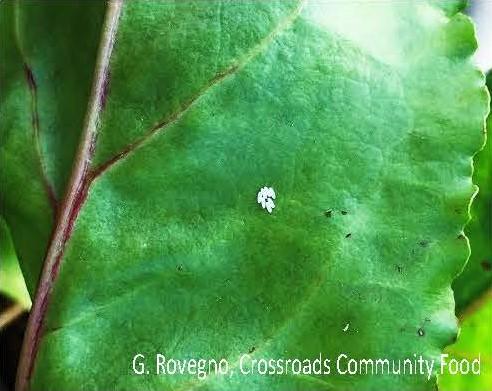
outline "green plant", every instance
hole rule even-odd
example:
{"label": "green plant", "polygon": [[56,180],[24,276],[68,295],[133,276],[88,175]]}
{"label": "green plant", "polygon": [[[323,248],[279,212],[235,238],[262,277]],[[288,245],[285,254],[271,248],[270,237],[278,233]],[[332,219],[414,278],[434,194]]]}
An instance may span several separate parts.
{"label": "green plant", "polygon": [[[113,2],[108,3],[1,3],[2,58],[8,58],[1,70],[1,212],[9,226],[28,288],[35,297],[19,371],[19,390],[132,389],[412,390],[435,389],[436,374],[411,376],[313,375],[282,376],[238,375],[239,357],[316,358],[320,352],[333,359],[342,352],[354,358],[404,358],[420,355],[433,360],[457,335],[451,282],[464,265],[470,250],[463,234],[472,195],[472,157],[483,144],[488,102],[483,76],[469,61],[476,46],[471,21],[460,13],[462,1],[382,2],[361,3],[268,1],[230,4],[198,1],[172,2]],[[175,358],[228,358],[235,376],[135,376],[130,363],[138,352],[149,356],[158,351]],[[276,189],[275,210],[270,214],[257,205],[256,194],[263,185]]]}

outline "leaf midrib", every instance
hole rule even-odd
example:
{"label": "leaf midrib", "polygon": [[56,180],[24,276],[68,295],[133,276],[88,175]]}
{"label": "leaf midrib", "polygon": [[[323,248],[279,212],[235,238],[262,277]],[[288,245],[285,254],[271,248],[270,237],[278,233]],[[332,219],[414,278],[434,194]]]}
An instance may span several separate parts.
{"label": "leaf midrib", "polygon": [[39,345],[45,316],[53,285],[59,270],[60,263],[66,243],[70,235],[73,224],[83,202],[87,189],[90,162],[94,151],[97,121],[101,110],[101,98],[108,68],[122,5],[122,0],[110,0],[107,7],[95,71],[92,90],[88,105],[88,109],[81,136],[82,141],[74,162],[74,167],[65,198],[59,212],[58,218],[44,262],[33,305],[25,333],[16,380],[16,391],[27,391],[34,365]]}

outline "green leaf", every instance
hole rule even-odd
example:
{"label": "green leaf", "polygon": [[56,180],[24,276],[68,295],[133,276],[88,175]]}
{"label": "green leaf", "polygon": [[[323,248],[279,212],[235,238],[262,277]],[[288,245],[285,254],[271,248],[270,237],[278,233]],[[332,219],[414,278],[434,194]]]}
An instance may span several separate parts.
{"label": "green leaf", "polygon": [[15,252],[9,230],[3,218],[0,217],[0,292],[6,295],[26,309],[31,308],[31,300],[25,284],[23,276]]}
{"label": "green leaf", "polygon": [[[453,288],[455,292],[457,314],[461,314],[476,300],[480,300],[480,296],[492,288],[492,170],[492,145],[489,135],[485,147],[476,156],[474,160],[475,169],[473,177],[474,181],[479,187],[479,191],[473,202],[471,211],[472,219],[465,229],[469,238],[471,247],[471,256],[462,274],[453,282]],[[488,73],[487,80],[489,91],[492,87],[492,73]],[[492,129],[492,116],[488,118],[488,129]]]}
{"label": "green leaf", "polygon": [[[476,46],[471,21],[456,11],[463,2],[392,2],[279,2],[111,2],[107,8],[91,90],[87,108],[81,132],[81,142],[48,249],[26,335],[19,372],[19,390],[101,389],[314,390],[433,390],[436,376],[337,375],[335,361],[340,352],[355,358],[413,358],[414,353],[433,360],[457,336],[451,282],[463,266],[470,250],[461,235],[473,190],[470,161],[483,142],[483,122],[489,105],[483,77],[471,64],[470,57]],[[210,375],[204,381],[190,375],[135,376],[130,367],[135,353],[146,354],[150,372],[154,372],[152,355],[159,352],[173,358],[227,358],[236,375]],[[245,353],[254,358],[316,358],[320,353],[333,361],[331,375],[240,376],[239,359]],[[19,171],[1,205],[10,221],[22,216],[14,205],[15,193],[35,158],[28,142],[16,144],[29,159],[18,159],[1,175],[2,187],[10,169]],[[64,30],[71,19],[53,20],[32,7],[20,7],[18,18],[26,35],[30,25],[49,25]],[[15,124],[31,136],[29,125],[11,122],[28,109],[6,99],[2,132],[9,132]],[[21,60],[11,57],[9,77],[19,84],[6,89],[6,95],[26,93]],[[276,190],[275,210],[270,215],[257,204],[257,191],[266,184]],[[41,31],[32,38],[48,46],[59,38]],[[11,225],[16,247],[24,247],[22,229]],[[20,153],[2,137],[2,148],[13,156]],[[35,271],[38,257],[21,257]],[[95,17],[83,19],[92,33]],[[61,55],[58,67],[67,67],[68,60]],[[32,218],[44,228],[48,218]],[[86,5],[73,13],[87,16]],[[32,74],[44,73],[32,64]]]}
{"label": "green leaf", "polygon": [[460,361],[464,359],[470,360],[480,356],[481,366],[481,371],[480,375],[474,375],[470,373],[466,375],[459,374],[453,375],[447,372],[442,376],[439,377],[439,391],[481,391],[489,389],[492,382],[492,344],[489,343],[492,339],[492,329],[489,324],[492,318],[492,300],[488,300],[482,307],[465,319],[461,325],[461,330],[459,339],[457,343],[447,348],[446,351],[450,356]]}
{"label": "green leaf", "polygon": [[51,233],[56,210],[60,205],[66,183],[70,174],[75,151],[79,140],[83,117],[86,109],[104,9],[103,2],[76,3],[68,2],[11,1],[1,3],[0,24],[0,56],[2,63],[0,74],[2,80],[0,114],[1,139],[0,146],[0,210],[11,230],[17,253],[21,261],[28,288],[34,294]]}

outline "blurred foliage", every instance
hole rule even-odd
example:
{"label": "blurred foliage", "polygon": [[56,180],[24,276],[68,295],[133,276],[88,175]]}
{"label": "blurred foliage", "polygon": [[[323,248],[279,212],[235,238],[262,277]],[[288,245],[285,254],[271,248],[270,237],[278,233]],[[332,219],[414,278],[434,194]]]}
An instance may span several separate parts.
{"label": "blurred foliage", "polygon": [[[490,134],[484,149],[477,154],[474,160],[474,164],[475,168],[473,177],[474,183],[479,186],[479,191],[472,205],[471,211],[472,219],[465,229],[465,231],[470,241],[471,251],[471,256],[462,274],[457,278],[453,284],[453,288],[455,292],[456,307],[456,311],[459,316],[472,302],[478,298],[486,291],[492,288],[492,166],[492,145]],[[489,89],[492,87],[492,73],[488,73],[487,82]],[[492,127],[492,117],[489,115],[488,124],[488,129]]]}
{"label": "blurred foliage", "polygon": [[473,313],[466,317],[463,321],[460,335],[456,344],[448,347],[445,351],[451,356],[459,360],[465,358],[471,360],[475,358],[480,354],[481,360],[481,375],[475,375],[471,374],[465,375],[455,375],[445,374],[439,377],[439,391],[492,391],[492,301],[488,300],[485,305],[481,306]]}
{"label": "blurred foliage", "polygon": [[0,217],[0,292],[15,301],[21,304],[25,309],[29,309],[31,306],[31,300],[26,287],[24,280],[15,252],[10,233],[4,219]]}
{"label": "blurred foliage", "polygon": [[[472,359],[480,354],[482,365],[482,371],[480,376],[470,374],[455,376],[445,374],[439,378],[439,390],[444,391],[492,391],[492,301],[489,296],[492,285],[492,163],[492,145],[489,134],[485,148],[475,156],[474,183],[478,184],[480,190],[471,208],[472,220],[465,230],[470,240],[471,256],[463,272],[455,281],[453,285],[456,302],[456,312],[462,316],[461,332],[457,343],[447,348],[445,352],[457,359],[467,358]],[[492,72],[488,72],[487,83],[490,91],[492,85]],[[492,119],[489,115],[488,124],[488,129],[491,129]]]}

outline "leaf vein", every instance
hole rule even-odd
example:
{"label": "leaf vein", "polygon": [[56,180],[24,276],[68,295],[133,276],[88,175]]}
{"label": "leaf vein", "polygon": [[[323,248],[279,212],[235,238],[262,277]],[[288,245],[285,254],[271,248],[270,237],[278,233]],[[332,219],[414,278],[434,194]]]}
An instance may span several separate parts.
{"label": "leaf vein", "polygon": [[94,169],[94,173],[93,177],[96,178],[113,166],[115,164],[137,150],[156,136],[171,126],[179,122],[182,117],[203,97],[207,95],[213,88],[218,86],[226,79],[236,74],[257,57],[266,51],[269,46],[275,39],[292,25],[299,16],[308,0],[301,0],[292,12],[288,16],[278,23],[274,29],[256,45],[249,50],[246,54],[237,61],[222,71],[219,72],[211,79],[196,93],[183,104],[179,109],[163,119],[153,126],[141,137],[126,146],[118,153]]}

